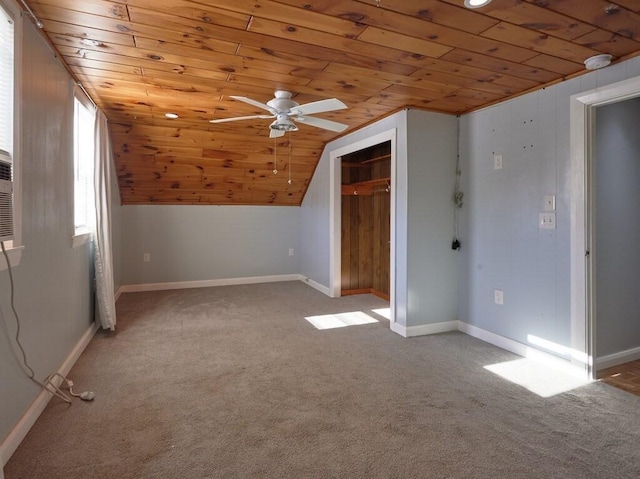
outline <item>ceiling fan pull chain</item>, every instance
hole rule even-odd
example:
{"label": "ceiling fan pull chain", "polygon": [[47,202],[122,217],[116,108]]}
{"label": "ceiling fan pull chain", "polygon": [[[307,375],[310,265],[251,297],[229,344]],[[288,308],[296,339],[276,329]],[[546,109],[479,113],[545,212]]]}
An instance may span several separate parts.
{"label": "ceiling fan pull chain", "polygon": [[288,184],[291,185],[292,183],[291,176],[292,156],[292,134],[290,130],[289,132],[289,161],[288,176],[289,176],[288,180]]}
{"label": "ceiling fan pull chain", "polygon": [[277,138],[274,137],[274,166],[273,173],[274,175],[278,173],[277,166]]}

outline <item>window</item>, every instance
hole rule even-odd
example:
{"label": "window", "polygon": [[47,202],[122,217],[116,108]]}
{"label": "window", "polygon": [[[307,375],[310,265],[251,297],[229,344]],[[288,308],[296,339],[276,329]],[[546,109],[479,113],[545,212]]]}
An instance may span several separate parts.
{"label": "window", "polygon": [[94,140],[95,108],[80,88],[76,88],[74,100],[74,237],[84,237],[80,244],[85,242],[92,229],[93,207]]}
{"label": "window", "polygon": [[0,117],[0,150],[3,150],[13,157],[14,107],[13,109],[14,87],[14,23],[12,18],[6,10],[0,4]]}
{"label": "window", "polygon": [[[20,190],[19,153],[16,141],[19,125],[17,121],[16,101],[17,95],[19,70],[17,60],[19,53],[20,24],[14,20],[19,17],[19,11],[14,4],[0,0],[0,146],[2,163],[1,167],[2,187],[0,202],[0,225],[5,247],[8,251],[12,266],[19,264],[21,252],[20,243]],[[0,269],[6,269],[6,262],[4,256],[0,254]]]}

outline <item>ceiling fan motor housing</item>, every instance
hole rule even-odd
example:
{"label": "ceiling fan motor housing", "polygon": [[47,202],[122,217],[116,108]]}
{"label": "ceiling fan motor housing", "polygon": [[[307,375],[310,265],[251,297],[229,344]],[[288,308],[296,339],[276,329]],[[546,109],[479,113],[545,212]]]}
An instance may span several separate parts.
{"label": "ceiling fan motor housing", "polygon": [[275,110],[277,115],[280,116],[281,113],[289,113],[289,110],[294,107],[299,106],[299,104],[291,99],[291,93],[286,91],[275,91],[275,98],[267,102],[268,106]]}

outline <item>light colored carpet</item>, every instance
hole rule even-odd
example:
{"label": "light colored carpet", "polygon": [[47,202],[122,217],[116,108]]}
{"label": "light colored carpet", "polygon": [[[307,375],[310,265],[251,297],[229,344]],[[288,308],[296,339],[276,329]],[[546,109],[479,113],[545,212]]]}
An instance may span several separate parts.
{"label": "light colored carpet", "polygon": [[482,366],[518,359],[514,355],[457,332],[405,340],[388,329],[388,322],[317,331],[304,317],[346,311],[370,311],[386,304],[370,295],[331,299],[298,282],[126,294],[118,302],[118,332],[99,332],[70,374],[78,391],[93,389],[97,395],[94,403],[75,402],[70,408],[55,397],[5,468],[5,478],[578,478],[640,478],[640,398],[598,382],[552,397],[542,398],[488,371]]}

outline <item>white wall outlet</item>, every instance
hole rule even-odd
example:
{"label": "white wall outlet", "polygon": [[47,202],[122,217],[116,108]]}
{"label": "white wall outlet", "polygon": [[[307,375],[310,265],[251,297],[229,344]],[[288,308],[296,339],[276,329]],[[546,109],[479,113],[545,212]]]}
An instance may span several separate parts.
{"label": "white wall outlet", "polygon": [[544,198],[544,211],[555,211],[556,208],[555,203],[555,195],[545,195]]}
{"label": "white wall outlet", "polygon": [[150,262],[150,254],[148,253],[144,253],[143,256],[143,261],[146,262]]}
{"label": "white wall outlet", "polygon": [[539,213],[539,229],[556,229],[556,213]]}
{"label": "white wall outlet", "polygon": [[504,293],[502,290],[496,289],[494,291],[494,302],[499,305],[503,305],[504,303]]}
{"label": "white wall outlet", "polygon": [[288,253],[289,256],[294,256],[294,250],[293,248],[289,248]]}
{"label": "white wall outlet", "polygon": [[503,158],[501,154],[499,155],[494,155],[493,159],[494,161],[494,169],[497,170],[502,169],[503,167]]}

